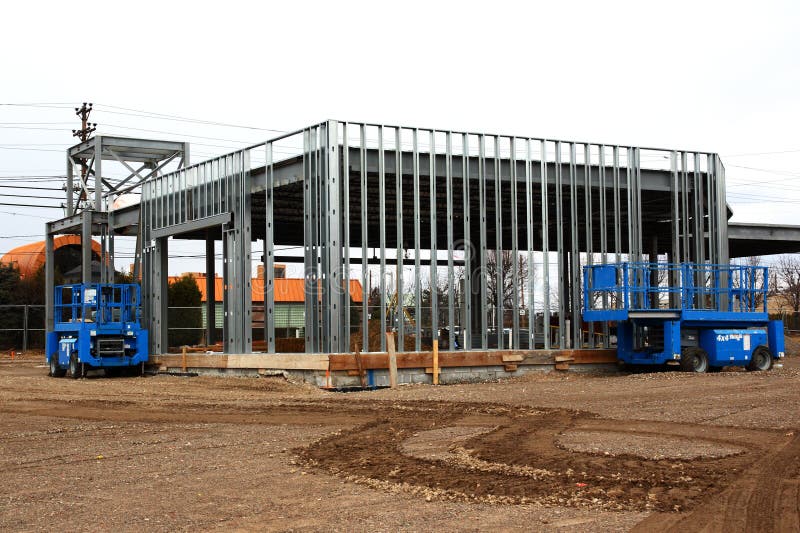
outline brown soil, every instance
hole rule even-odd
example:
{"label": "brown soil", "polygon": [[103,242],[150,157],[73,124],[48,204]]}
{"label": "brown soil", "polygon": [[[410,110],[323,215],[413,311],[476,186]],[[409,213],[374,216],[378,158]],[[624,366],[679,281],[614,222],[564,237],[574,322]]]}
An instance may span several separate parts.
{"label": "brown soil", "polygon": [[440,387],[423,386],[339,395],[275,378],[181,378],[177,377],[49,379],[41,359],[24,356],[0,359],[0,525],[1,530],[199,530],[555,530],[788,531],[800,528],[800,404],[798,363],[790,358],[785,368],[767,373],[729,372],[703,376],[669,373],[608,376],[548,373],[497,383]]}

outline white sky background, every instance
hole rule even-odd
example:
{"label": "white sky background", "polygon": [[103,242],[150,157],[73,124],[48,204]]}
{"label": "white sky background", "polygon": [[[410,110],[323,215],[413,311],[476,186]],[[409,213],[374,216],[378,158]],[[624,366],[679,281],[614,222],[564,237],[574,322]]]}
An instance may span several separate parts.
{"label": "white sky background", "polygon": [[[31,2],[6,2],[0,24],[0,104],[66,103],[70,106],[28,107],[0,105],[0,184],[7,185],[9,176],[64,175],[66,147],[75,143],[69,130],[78,125],[72,107],[88,100],[97,104],[90,120],[99,123],[98,133],[191,141],[193,162],[271,137],[270,132],[117,114],[112,106],[278,130],[292,130],[329,118],[716,152],[723,155],[735,221],[800,224],[800,36],[800,2],[667,2],[658,7],[646,2],[262,2]],[[10,236],[44,234],[44,220],[61,217],[60,211],[17,206],[58,201],[1,196],[9,194],[63,196],[56,192],[0,188],[0,208],[0,253],[36,239]],[[204,269],[203,262],[180,258],[171,262],[170,273]],[[171,254],[202,253],[202,245],[173,244]],[[16,184],[61,186],[33,178]],[[134,247],[119,240],[120,255]],[[126,266],[131,260],[120,256],[117,267]]]}

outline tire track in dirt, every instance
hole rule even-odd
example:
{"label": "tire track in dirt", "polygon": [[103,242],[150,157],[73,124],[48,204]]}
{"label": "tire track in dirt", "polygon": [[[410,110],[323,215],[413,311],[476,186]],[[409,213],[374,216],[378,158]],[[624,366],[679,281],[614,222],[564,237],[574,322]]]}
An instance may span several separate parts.
{"label": "tire track in dirt", "polygon": [[[457,438],[450,450],[462,455],[458,458],[409,456],[402,451],[419,434],[443,427],[460,428],[459,407],[440,405],[441,410],[434,421],[388,412],[380,419],[345,433],[328,437],[298,452],[303,460],[350,480],[390,490],[404,490],[429,497],[510,503],[538,502],[544,504],[624,510],[651,510],[670,511],[690,509],[721,490],[744,472],[779,439],[776,432],[645,421],[607,421],[590,414],[559,409],[542,410],[537,414],[518,415],[512,412],[500,417],[484,420],[483,425],[495,424],[497,428],[463,441]],[[713,443],[730,443],[742,448],[742,453],[729,457],[690,459],[650,458],[640,455],[575,452],[558,447],[557,440],[566,430],[584,427],[599,427],[631,436],[661,434],[703,439]],[[535,478],[519,474],[524,471],[545,471],[553,474]]]}
{"label": "tire track in dirt", "polygon": [[[177,390],[157,400],[143,396],[137,401],[96,391],[88,398],[35,395],[28,398],[13,397],[0,406],[0,413],[82,420],[166,424],[173,423],[340,426],[348,429],[297,451],[302,458],[351,481],[376,482],[373,486],[389,491],[422,489],[414,494],[444,494],[449,499],[511,503],[539,502],[547,505],[661,512],[642,523],[644,529],[700,530],[785,529],[798,528],[798,474],[785,469],[800,458],[800,443],[777,432],[677,422],[656,422],[645,420],[611,420],[589,413],[553,408],[543,409],[487,403],[374,400],[347,397],[347,401],[318,397],[311,399],[238,399],[228,393],[253,387],[226,386],[223,395],[209,394],[209,398]],[[559,447],[556,439],[567,430],[595,429],[627,435],[679,436],[735,445],[746,450],[735,457],[693,460],[647,459],[641,456],[609,455],[600,453],[575,452]],[[427,460],[402,454],[402,444],[415,433],[443,427],[464,425],[465,417],[477,418],[468,424],[498,427],[493,431],[458,444],[459,461]],[[540,468],[557,473],[552,479],[538,480],[515,474],[515,468],[504,469],[504,465],[517,466],[516,471]],[[671,512],[678,506],[682,513]]]}
{"label": "tire track in dirt", "polygon": [[792,435],[791,439],[786,441],[776,449],[757,461],[718,495],[708,497],[690,513],[676,515],[654,514],[638,524],[634,531],[653,531],[684,532],[707,531],[719,532],[736,531],[797,531],[800,527],[800,465],[800,436]]}

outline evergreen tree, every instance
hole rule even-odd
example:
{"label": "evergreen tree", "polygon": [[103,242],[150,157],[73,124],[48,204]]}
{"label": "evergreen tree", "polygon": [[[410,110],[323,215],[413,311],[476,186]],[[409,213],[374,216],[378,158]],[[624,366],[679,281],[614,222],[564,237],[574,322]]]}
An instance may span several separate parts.
{"label": "evergreen tree", "polygon": [[21,347],[22,332],[13,330],[22,328],[23,324],[22,313],[19,308],[5,306],[18,304],[18,294],[20,282],[20,274],[17,268],[11,264],[0,264],[0,349],[4,350]]}
{"label": "evergreen tree", "polygon": [[169,307],[168,324],[170,328],[168,335],[169,346],[195,345],[199,343],[203,334],[202,321],[202,295],[192,274],[185,274],[168,285],[168,303]]}

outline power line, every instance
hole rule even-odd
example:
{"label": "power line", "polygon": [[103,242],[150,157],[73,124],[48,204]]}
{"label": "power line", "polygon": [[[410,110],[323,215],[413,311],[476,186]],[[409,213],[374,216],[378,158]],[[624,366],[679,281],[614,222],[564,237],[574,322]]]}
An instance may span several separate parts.
{"label": "power line", "polygon": [[34,148],[16,147],[0,146],[0,149],[5,150],[14,150],[29,151],[50,152],[54,152],[63,153],[65,150],[50,149],[42,148]]}
{"label": "power line", "polygon": [[744,169],[773,174],[779,175],[783,175],[796,177],[800,177],[800,173],[795,173],[791,171],[785,170],[766,169],[762,168],[746,166],[736,165],[728,165],[731,167]]}
{"label": "power line", "polygon": [[265,128],[246,125],[234,124],[180,116],[128,108],[98,103],[96,106],[135,112],[133,113],[123,113],[115,111],[110,111],[106,110],[103,112],[122,115],[135,116],[147,118],[157,118],[165,120],[169,120],[220,126],[271,132],[285,134],[288,131],[269,128]]}
{"label": "power line", "polygon": [[[7,203],[0,203],[0,206],[9,206],[25,208],[37,208],[58,209],[62,209],[62,206],[37,205],[29,204]],[[13,214],[21,214],[19,213],[10,213]],[[51,198],[54,199],[56,198]]]}
{"label": "power line", "polygon": [[67,102],[58,102],[54,103],[50,102],[44,103],[0,103],[0,106],[26,107],[50,107],[57,108],[72,107],[75,103]]}
{"label": "power line", "polygon": [[11,174],[4,176],[0,174],[0,180],[11,179],[42,179],[55,178],[64,179],[67,177],[59,174],[54,174],[47,176],[40,174],[29,174],[25,175],[21,174]]}
{"label": "power line", "polygon": [[8,126],[0,125],[0,129],[12,129],[33,130],[56,131],[71,131],[67,128],[51,128],[39,127],[17,126]]}
{"label": "power line", "polygon": [[738,157],[753,156],[770,155],[774,155],[790,153],[796,153],[800,152],[800,149],[792,149],[790,150],[777,151],[759,152],[750,153],[728,154],[722,154],[723,157]]}
{"label": "power line", "polygon": [[251,144],[253,141],[237,140],[205,136],[193,135],[175,132],[132,127],[113,124],[104,123],[104,126],[112,127],[131,130],[159,133],[188,137],[222,141],[243,144]]}
{"label": "power line", "polygon": [[[8,211],[0,211],[0,213],[15,216],[21,216],[25,217],[36,218],[46,220],[52,220],[52,218],[48,217],[30,214]],[[18,204],[12,204],[16,206]],[[5,205],[7,204],[3,204],[1,205]]]}
{"label": "power line", "polygon": [[72,124],[72,122],[0,122],[0,125],[65,125]]}
{"label": "power line", "polygon": [[31,190],[56,191],[62,192],[65,190],[60,187],[42,187],[23,185],[4,185],[0,184],[0,188],[20,189]]}
{"label": "power line", "polygon": [[55,200],[61,200],[62,198],[53,197],[49,197],[33,195],[25,195],[5,193],[0,193],[0,197],[11,197],[24,198],[37,199],[46,200],[50,199]]}

